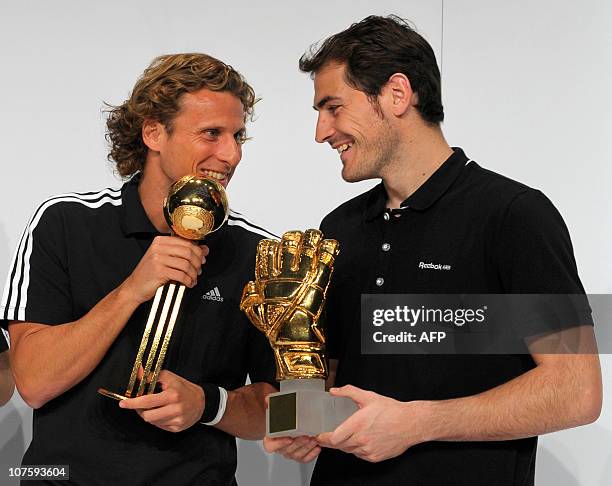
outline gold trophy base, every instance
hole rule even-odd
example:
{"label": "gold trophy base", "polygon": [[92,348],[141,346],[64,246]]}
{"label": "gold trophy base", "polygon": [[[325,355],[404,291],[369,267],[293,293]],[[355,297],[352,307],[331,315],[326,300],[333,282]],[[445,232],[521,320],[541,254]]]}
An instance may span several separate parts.
{"label": "gold trophy base", "polygon": [[158,384],[154,392],[150,390],[146,391],[146,392],[139,395],[137,392],[138,388],[138,382],[136,382],[134,394],[127,391],[123,394],[117,393],[109,390],[105,388],[98,388],[97,392],[102,395],[119,401],[123,400],[153,393],[157,393],[162,391]]}
{"label": "gold trophy base", "polygon": [[119,401],[129,398],[128,397],[108,390],[103,388],[100,388],[97,390],[99,394]]}
{"label": "gold trophy base", "polygon": [[269,394],[269,404],[266,414],[267,435],[271,437],[280,437],[315,436],[320,433],[332,431],[358,409],[357,405],[351,399],[344,397],[334,397],[325,391],[325,381],[321,379],[291,379],[280,381],[280,392]]}

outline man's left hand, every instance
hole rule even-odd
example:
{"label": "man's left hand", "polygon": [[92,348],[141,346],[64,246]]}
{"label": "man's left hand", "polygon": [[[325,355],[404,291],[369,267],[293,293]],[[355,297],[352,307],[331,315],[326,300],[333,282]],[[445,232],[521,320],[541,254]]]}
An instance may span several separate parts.
{"label": "man's left hand", "polygon": [[421,406],[424,402],[403,402],[352,386],[348,385],[340,388],[331,388],[330,393],[335,396],[352,398],[360,409],[352,415],[332,432],[321,433],[316,437],[320,446],[338,449],[370,462],[378,462],[398,456],[410,447],[427,440],[424,434],[424,418]]}
{"label": "man's left hand", "polygon": [[161,370],[158,381],[162,387],[162,392],[119,401],[119,407],[127,409],[133,409],[147,422],[164,430],[172,432],[180,432],[194,425],[201,417],[204,411],[205,399],[203,388],[167,370]]}

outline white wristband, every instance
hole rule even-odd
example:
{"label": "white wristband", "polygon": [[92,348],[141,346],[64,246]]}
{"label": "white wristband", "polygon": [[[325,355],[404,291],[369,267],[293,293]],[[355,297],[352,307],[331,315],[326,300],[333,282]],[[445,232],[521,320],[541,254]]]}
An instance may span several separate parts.
{"label": "white wristband", "polygon": [[218,387],[220,395],[219,402],[219,406],[218,411],[215,417],[209,422],[200,422],[205,425],[211,426],[215,425],[220,422],[224,415],[226,408],[228,396],[227,391],[222,387]]}

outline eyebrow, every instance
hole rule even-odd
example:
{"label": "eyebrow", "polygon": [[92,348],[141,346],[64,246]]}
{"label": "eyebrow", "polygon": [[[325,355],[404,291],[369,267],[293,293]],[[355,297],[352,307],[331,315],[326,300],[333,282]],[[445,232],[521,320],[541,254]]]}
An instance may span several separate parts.
{"label": "eyebrow", "polygon": [[[233,131],[228,127],[227,127],[222,124],[218,125],[212,124],[210,125],[206,125],[197,129],[199,133],[209,130],[216,130],[220,132],[225,130],[229,132],[229,131]],[[246,132],[247,130],[247,126],[243,126],[232,132],[235,134],[241,132]]]}
{"label": "eyebrow", "polygon": [[341,98],[334,96],[326,96],[320,100],[317,104],[313,106],[314,111],[318,111],[321,109],[329,102],[334,100],[338,100]]}

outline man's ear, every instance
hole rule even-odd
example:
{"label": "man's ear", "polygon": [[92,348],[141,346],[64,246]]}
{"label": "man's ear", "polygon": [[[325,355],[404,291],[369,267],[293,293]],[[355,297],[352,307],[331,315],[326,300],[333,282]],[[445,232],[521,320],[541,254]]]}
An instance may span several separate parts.
{"label": "man's ear", "polygon": [[146,119],[143,123],[141,132],[143,141],[149,150],[155,151],[159,151],[160,149],[162,139],[166,136],[166,131],[164,126],[159,122],[155,120],[151,119]]}
{"label": "man's ear", "polygon": [[387,105],[387,109],[396,116],[400,117],[407,113],[410,109],[418,103],[417,93],[413,92],[410,81],[406,75],[402,73],[394,73],[389,79],[383,88],[382,93],[386,97]]}

